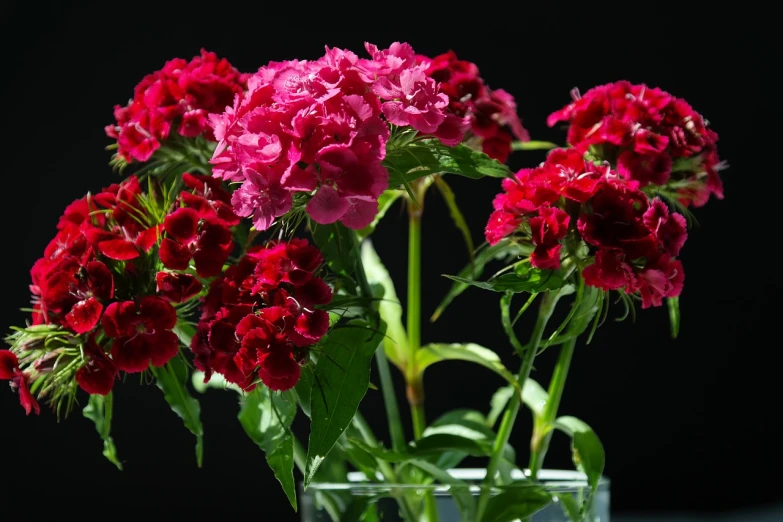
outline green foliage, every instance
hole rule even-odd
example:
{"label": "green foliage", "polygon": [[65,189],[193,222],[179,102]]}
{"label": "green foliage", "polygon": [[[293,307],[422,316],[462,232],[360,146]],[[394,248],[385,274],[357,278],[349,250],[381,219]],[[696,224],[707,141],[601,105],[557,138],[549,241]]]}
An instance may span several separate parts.
{"label": "green foliage", "polygon": [[448,278],[463,284],[497,292],[526,293],[537,293],[552,290],[558,290],[565,284],[560,270],[544,270],[533,267],[526,263],[520,263],[515,268],[514,272],[507,272],[492,278],[487,281],[478,281],[464,277],[444,275]]}
{"label": "green foliage", "polygon": [[[526,247],[506,240],[504,240],[493,246],[484,245],[479,248],[473,257],[473,262],[469,264],[460,271],[457,277],[463,280],[472,280],[481,276],[487,264],[494,260],[500,260],[507,261],[519,256],[528,254]],[[455,282],[441,302],[432,316],[431,321],[437,320],[453,300],[468,288],[472,284],[455,280]]]}
{"label": "green foliage", "polygon": [[512,144],[512,150],[517,151],[550,150],[560,146],[552,142],[540,141],[513,141]]}
{"label": "green foliage", "polygon": [[582,517],[589,511],[593,496],[598,486],[605,467],[605,454],[603,446],[595,432],[584,422],[574,417],[568,416],[562,416],[555,420],[554,427],[567,434],[571,439],[572,456],[576,468],[587,476],[587,481],[592,493],[583,501],[581,512]]}
{"label": "green foliage", "polygon": [[456,196],[444,179],[440,176],[435,176],[435,184],[446,202],[451,218],[455,225],[462,235],[466,245],[470,257],[471,267],[474,263],[474,245],[470,229],[456,201]]}
{"label": "green foliage", "polygon": [[118,458],[116,448],[111,434],[111,424],[113,408],[113,397],[110,392],[107,396],[95,395],[90,395],[88,403],[83,410],[83,416],[93,421],[97,431],[103,442],[103,455],[120,470],[124,469]]}
{"label": "green foliage", "polygon": [[189,379],[188,368],[185,362],[181,356],[177,356],[169,361],[164,368],[151,368],[156,380],[157,386],[162,390],[165,399],[175,413],[182,419],[185,426],[196,438],[196,453],[197,465],[201,468],[203,461],[203,429],[200,418],[200,406],[197,400],[191,396],[187,388],[187,383]]}
{"label": "green foliage", "polygon": [[283,394],[271,392],[266,386],[260,386],[240,400],[240,411],[238,418],[246,433],[265,453],[267,462],[277,479],[280,483],[293,508],[297,510],[296,487],[293,474],[294,460],[294,437],[290,430],[290,426],[294,419],[296,412],[296,405],[293,394]]}
{"label": "green foliage", "polygon": [[311,222],[312,237],[316,244],[323,254],[330,269],[339,276],[350,279],[354,275],[356,261],[359,257],[359,253],[356,247],[355,232],[338,222],[326,225],[318,224]]}
{"label": "green foliage", "polygon": [[321,343],[323,353],[319,355],[315,369],[313,386],[310,399],[311,413],[311,428],[305,474],[305,488],[313,479],[315,473],[329,452],[351,422],[363,397],[368,389],[370,374],[370,364],[374,353],[382,341],[382,332],[373,329],[362,321],[354,321],[346,326],[334,329]]}
{"label": "green foliage", "polygon": [[528,518],[548,505],[551,501],[551,495],[544,488],[531,484],[521,484],[506,488],[500,493],[490,498],[480,522],[511,522]]}
{"label": "green foliage", "polygon": [[436,139],[411,142],[404,146],[388,151],[383,163],[390,173],[389,187],[407,186],[410,182],[429,175],[448,173],[460,175],[474,179],[479,179],[485,177],[504,178],[512,175],[511,171],[506,166],[483,153],[476,151],[465,145],[461,144],[454,147],[448,147]]}
{"label": "green foliage", "polygon": [[518,386],[514,375],[505,367],[496,353],[489,349],[473,343],[457,344],[433,343],[422,347],[415,353],[416,361],[415,367],[420,374],[433,364],[448,360],[452,361],[457,360],[475,363],[484,367],[494,372],[513,385]]}
{"label": "green foliage", "polygon": [[418,459],[414,459],[407,462],[408,465],[412,465],[426,473],[439,483],[449,486],[449,492],[452,496],[459,510],[462,520],[469,521],[475,520],[476,504],[467,483],[453,477],[447,472],[432,463]]}
{"label": "green foliage", "polygon": [[402,322],[402,306],[396,293],[392,279],[370,241],[366,239],[361,246],[361,258],[365,269],[368,282],[375,287],[380,286],[382,292],[376,292],[377,304],[378,311],[382,320],[386,325],[386,331],[383,341],[385,353],[390,361],[402,371],[406,370],[409,353],[407,334]]}

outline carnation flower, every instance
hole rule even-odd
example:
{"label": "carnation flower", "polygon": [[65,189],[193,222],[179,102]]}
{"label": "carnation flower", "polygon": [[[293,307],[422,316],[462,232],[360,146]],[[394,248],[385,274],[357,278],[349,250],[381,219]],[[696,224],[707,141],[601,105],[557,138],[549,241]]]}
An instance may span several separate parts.
{"label": "carnation flower", "polygon": [[224,59],[220,59],[213,53],[202,50],[200,56],[194,57],[190,62],[177,58],[166,63],[162,69],[146,76],[135,88],[133,97],[126,107],[116,106],[114,112],[116,124],[106,126],[106,135],[117,140],[120,156],[127,162],[135,161],[146,162],[173,130],[181,136],[191,138],[202,135],[209,140],[214,140],[213,134],[207,123],[209,114],[222,112],[245,87],[246,75],[241,74]]}
{"label": "carnation flower", "polygon": [[209,380],[213,371],[220,373],[230,382],[237,384],[244,389],[252,389],[257,376],[269,389],[286,391],[295,385],[301,374],[300,364],[305,362],[309,346],[317,343],[327,331],[329,324],[328,313],[314,307],[330,303],[332,296],[332,289],[314,274],[323,261],[322,253],[302,239],[293,239],[288,242],[270,243],[263,247],[252,247],[240,261],[212,283],[208,295],[203,301],[202,317],[191,345],[197,367],[205,372],[205,380]]}
{"label": "carnation flower", "polygon": [[556,269],[560,267],[560,253],[569,230],[591,247],[594,261],[584,268],[583,274],[586,284],[606,290],[619,290],[640,296],[643,308],[661,305],[663,297],[675,297],[681,292],[684,275],[681,263],[676,259],[687,238],[686,221],[682,215],[670,212],[665,203],[657,198],[650,201],[645,193],[638,189],[639,182],[621,177],[607,166],[585,160],[582,153],[575,149],[554,149],[538,168],[519,171],[514,178],[502,181],[504,192],[498,195],[493,202],[494,210],[488,221],[485,233],[488,242],[494,245],[507,236],[517,235],[535,246],[529,260],[533,266],[542,269]]}
{"label": "carnation flower", "polygon": [[593,88],[581,96],[575,89],[572,93],[574,102],[548,117],[550,127],[561,121],[568,122],[568,143],[581,152],[590,152],[598,158],[610,161],[622,177],[639,182],[642,187],[649,184],[663,186],[670,184],[683,204],[704,205],[712,194],[722,200],[723,190],[718,170],[722,167],[717,154],[718,135],[708,127],[705,119],[683,100],[657,88],[622,81]]}
{"label": "carnation flower", "polygon": [[523,126],[517,114],[517,108],[513,96],[501,89],[491,90],[480,76],[478,67],[473,63],[458,59],[453,50],[433,58],[417,55],[417,62],[426,67],[425,74],[440,84],[440,89],[448,98],[449,110],[456,116],[468,118],[471,132],[481,140],[482,151],[501,162],[506,161],[512,149],[512,138],[522,141],[529,141],[529,135]]}
{"label": "carnation flower", "polygon": [[36,414],[40,414],[40,407],[38,403],[31,393],[29,387],[29,376],[22,372],[19,366],[19,361],[15,354],[7,350],[0,350],[0,380],[7,380],[11,381],[11,387],[18,389],[20,402],[28,416],[34,410]]}
{"label": "carnation flower", "polygon": [[316,61],[272,62],[249,78],[247,91],[222,113],[209,116],[218,143],[212,159],[213,175],[220,179],[242,183],[231,199],[237,216],[251,218],[256,229],[265,231],[280,217],[292,209],[295,194],[304,192],[309,200],[304,207],[315,222],[323,224],[339,221],[354,230],[367,226],[378,212],[377,198],[388,186],[389,173],[382,164],[390,134],[389,124],[410,127],[424,134],[435,136],[450,146],[462,141],[466,122],[464,118],[449,111],[449,98],[416,61],[414,51],[406,44],[396,43],[383,51],[370,44],[365,45],[372,59],[361,59],[349,51],[327,48],[325,55]]}

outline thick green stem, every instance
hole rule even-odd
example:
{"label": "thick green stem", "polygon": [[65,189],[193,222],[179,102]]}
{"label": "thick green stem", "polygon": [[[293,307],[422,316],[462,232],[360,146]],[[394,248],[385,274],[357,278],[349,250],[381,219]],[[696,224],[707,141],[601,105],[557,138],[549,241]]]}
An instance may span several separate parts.
{"label": "thick green stem", "polygon": [[576,336],[566,342],[561,349],[548,390],[548,399],[542,417],[536,423],[531,444],[531,453],[529,467],[532,479],[536,480],[538,471],[542,468],[544,459],[553,433],[552,424],[556,418],[576,343]]}
{"label": "thick green stem", "polygon": [[409,216],[408,284],[407,289],[407,327],[409,354],[409,368],[406,376],[407,386],[407,397],[411,408],[414,436],[415,440],[420,438],[426,426],[426,419],[424,409],[423,379],[416,365],[416,356],[421,344],[421,218],[422,214],[421,209],[415,202],[409,202],[408,210]]}
{"label": "thick green stem", "polygon": [[[529,375],[547,323],[553,312],[557,299],[552,293],[546,292],[541,300],[537,319],[529,343],[524,347],[514,333],[510,313],[511,294],[506,294],[501,300],[501,310],[503,326],[512,345],[517,352],[522,357],[523,363],[517,378],[520,389],[522,389]],[[520,394],[515,392],[505,412],[494,443],[490,460],[478,502],[477,519],[480,520],[486,507],[500,462],[503,450],[508,442],[521,404]]]}

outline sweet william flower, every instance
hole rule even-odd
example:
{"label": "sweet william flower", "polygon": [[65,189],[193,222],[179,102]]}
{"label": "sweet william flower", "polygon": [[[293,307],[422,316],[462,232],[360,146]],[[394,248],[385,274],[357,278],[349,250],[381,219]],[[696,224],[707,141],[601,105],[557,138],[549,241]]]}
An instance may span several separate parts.
{"label": "sweet william flower", "polygon": [[301,368],[295,359],[294,347],[289,338],[294,322],[293,317],[287,309],[273,306],[262,310],[258,315],[252,314],[248,315],[237,325],[236,334],[241,340],[241,347],[234,359],[245,374],[251,374],[257,370],[260,379],[270,389],[276,391],[284,391],[293,387],[300,380]]}
{"label": "sweet william flower", "polygon": [[177,323],[176,313],[173,307],[160,297],[150,296],[142,298],[138,305],[132,301],[115,302],[108,306],[103,316],[102,325],[107,336],[112,338],[111,355],[116,367],[120,370],[132,373],[144,371],[151,365],[158,367],[162,366],[179,353],[177,336],[171,331]]}
{"label": "sweet william flower", "polygon": [[84,349],[85,355],[88,359],[86,364],[76,372],[76,381],[81,388],[86,392],[92,395],[101,395],[106,396],[112,391],[114,383],[118,374],[118,370],[114,363],[106,354],[102,348],[98,346],[93,337],[91,337],[86,344]]}
{"label": "sweet william flower", "polygon": [[535,267],[543,269],[556,269],[560,267],[560,253],[562,246],[559,241],[564,238],[568,230],[570,216],[561,209],[554,207],[540,207],[537,216],[530,218],[531,238],[536,248],[530,257],[531,263]]}
{"label": "sweet william flower", "polygon": [[197,295],[202,289],[203,285],[198,279],[189,274],[183,274],[167,271],[159,271],[156,275],[157,291],[160,296],[173,303],[180,303],[188,300]]}
{"label": "sweet william flower", "polygon": [[15,354],[8,350],[0,350],[0,380],[7,380],[11,381],[11,387],[18,389],[20,403],[28,416],[34,410],[36,414],[40,414],[40,407],[38,403],[31,393],[29,387],[29,377],[20,370],[18,360]]}

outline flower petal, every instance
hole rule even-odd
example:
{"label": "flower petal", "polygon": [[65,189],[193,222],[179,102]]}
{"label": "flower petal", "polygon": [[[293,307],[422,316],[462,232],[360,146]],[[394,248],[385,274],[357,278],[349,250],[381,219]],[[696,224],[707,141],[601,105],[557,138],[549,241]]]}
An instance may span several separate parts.
{"label": "flower petal", "polygon": [[74,332],[78,334],[83,334],[93,329],[97,324],[101,316],[103,309],[103,305],[94,297],[89,298],[78,302],[72,307],[70,312],[65,317],[66,325]]}
{"label": "flower petal", "polygon": [[140,254],[134,243],[123,239],[113,239],[98,243],[98,249],[100,253],[111,259],[124,261],[137,258]]}
{"label": "flower petal", "polygon": [[184,270],[188,268],[191,257],[189,249],[184,245],[169,238],[164,238],[161,244],[159,252],[161,261],[166,268],[177,270]]}
{"label": "flower petal", "polygon": [[195,236],[198,229],[199,215],[197,211],[191,208],[184,207],[177,209],[173,212],[165,217],[163,226],[167,234],[173,238],[184,243],[191,241]]}
{"label": "flower petal", "polygon": [[328,224],[333,223],[342,217],[346,212],[350,206],[349,202],[338,194],[336,190],[327,185],[322,185],[316,194],[308,203],[306,209],[315,222],[321,224]]}

